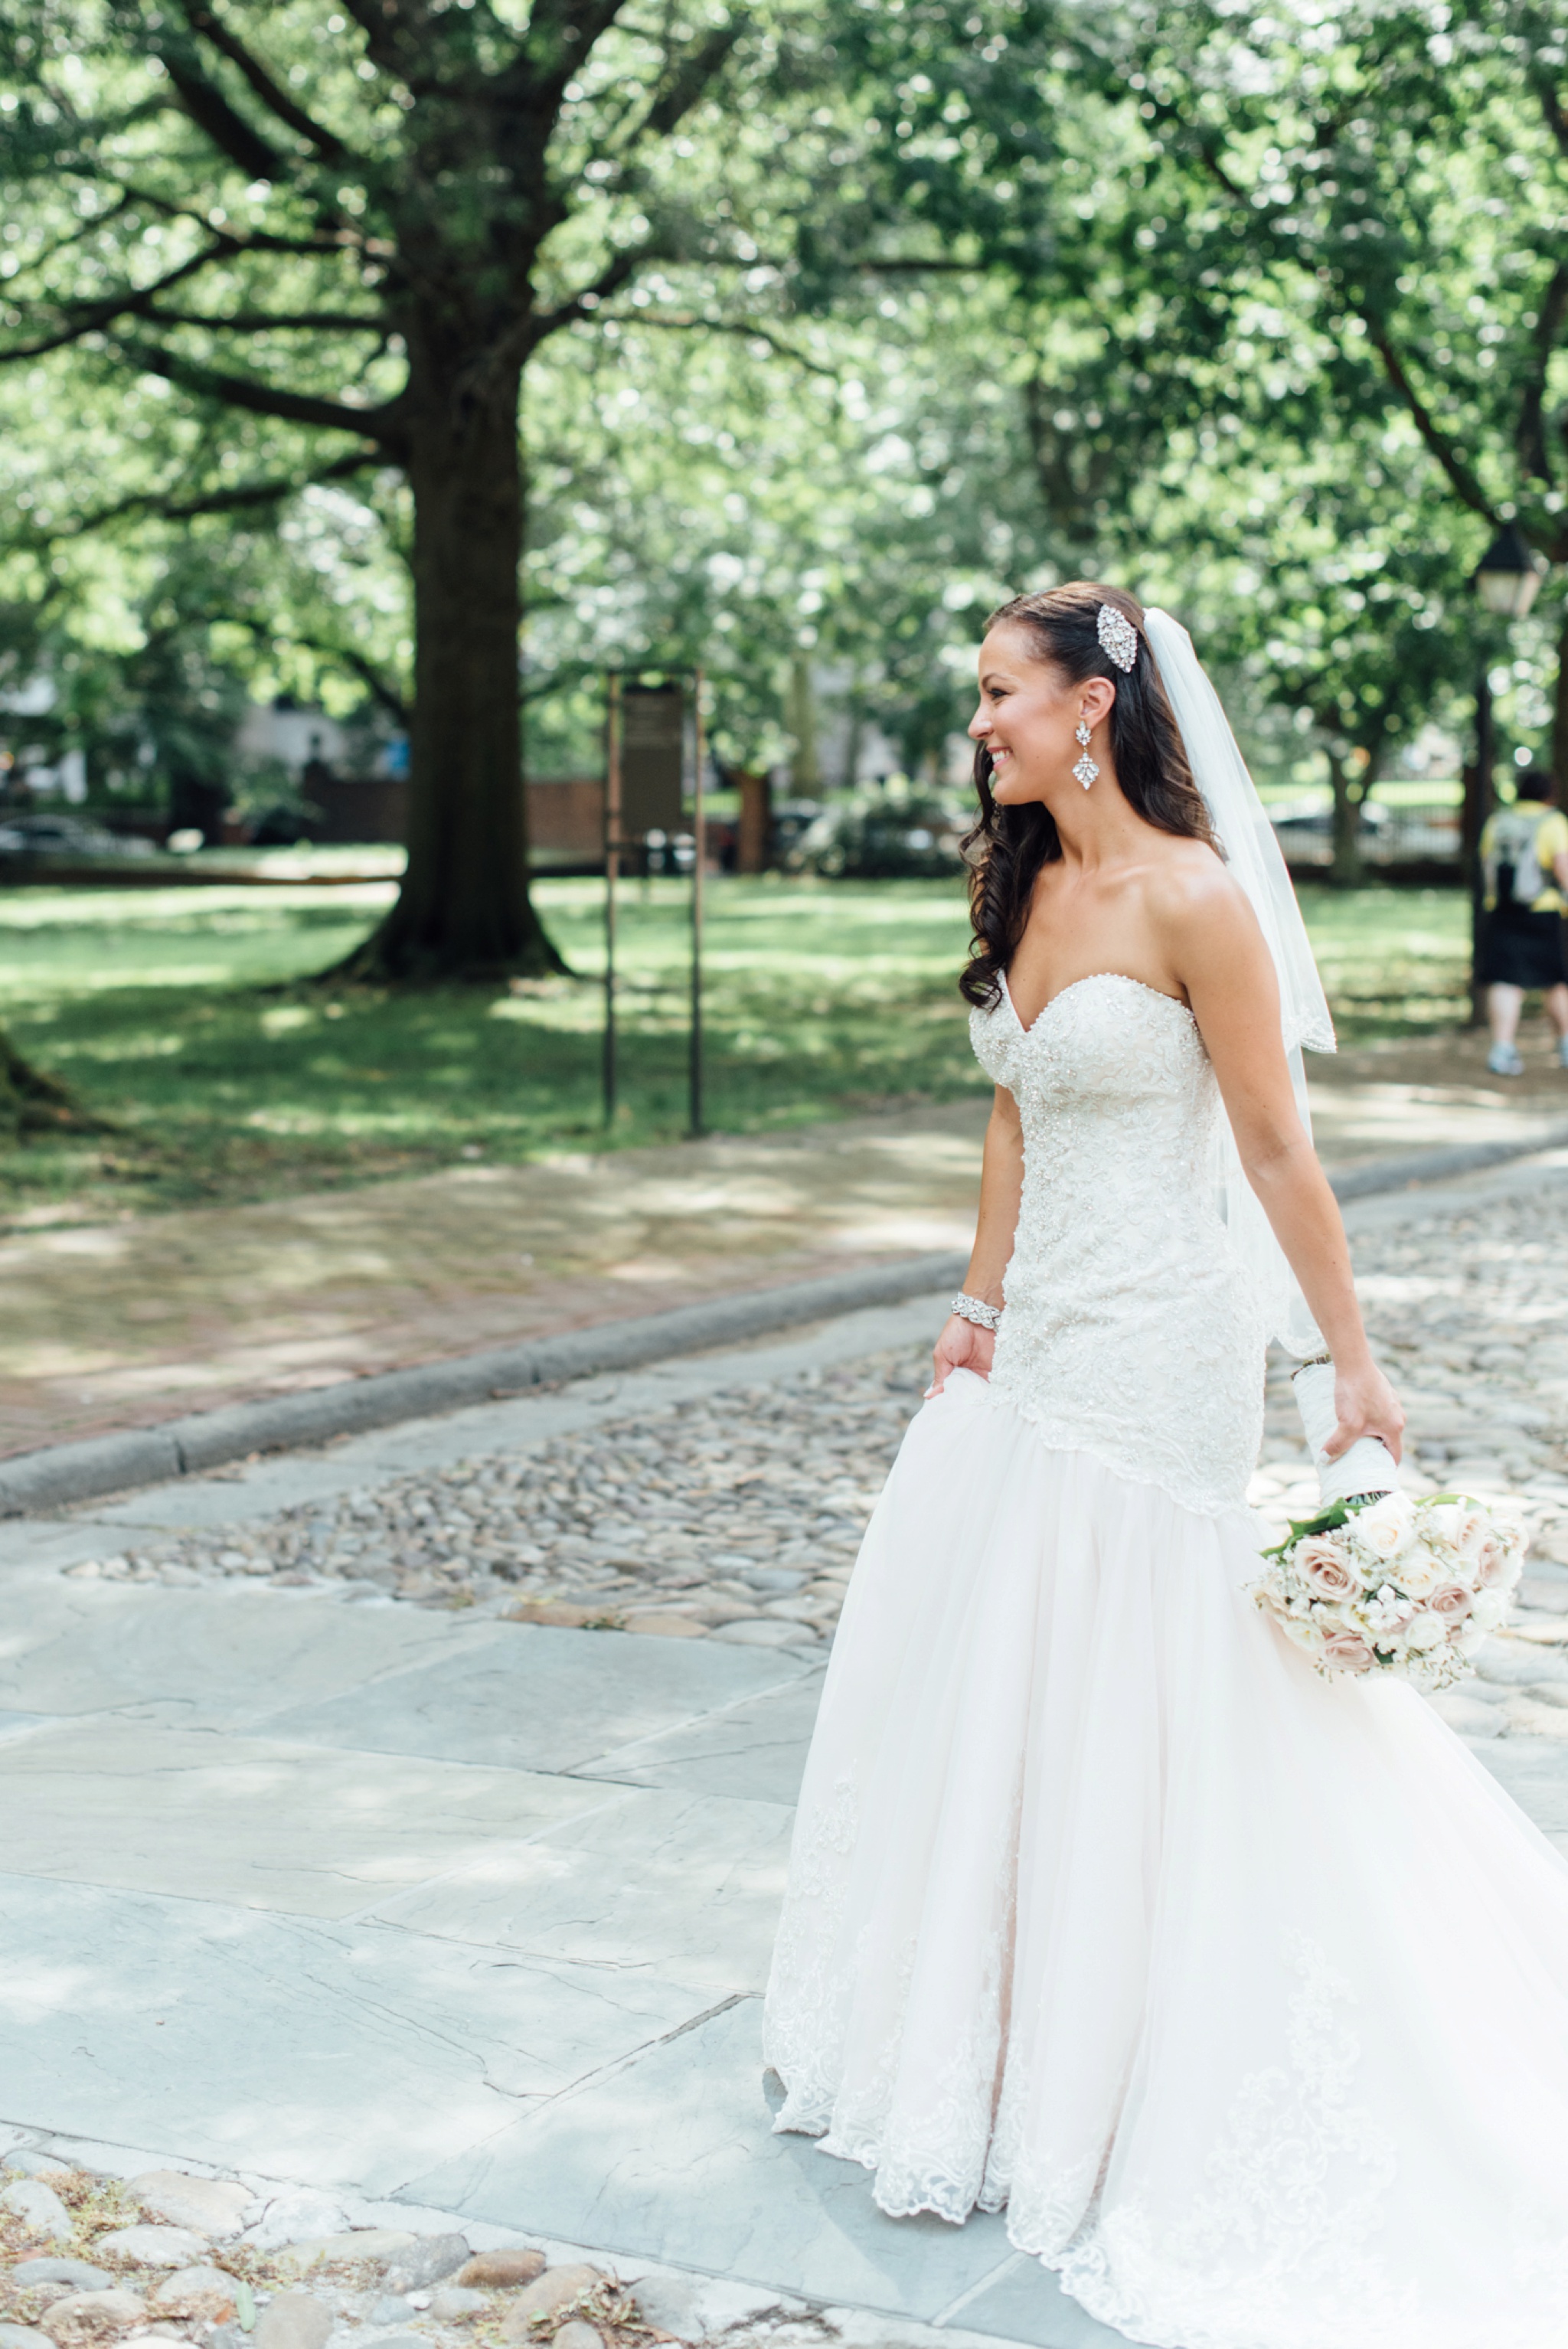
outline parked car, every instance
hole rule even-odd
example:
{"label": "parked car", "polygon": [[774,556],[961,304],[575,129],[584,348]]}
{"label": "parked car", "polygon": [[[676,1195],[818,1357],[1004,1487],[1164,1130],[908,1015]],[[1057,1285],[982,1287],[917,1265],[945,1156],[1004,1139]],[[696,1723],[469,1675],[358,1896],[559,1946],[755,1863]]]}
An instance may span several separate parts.
{"label": "parked car", "polygon": [[827,807],[801,833],[788,861],[791,868],[811,870],[832,878],[943,877],[962,868],[962,820],[939,801],[872,786],[861,788],[851,800]]}
{"label": "parked car", "polygon": [[[1288,858],[1293,843],[1331,843],[1333,833],[1333,812],[1330,808],[1294,806],[1288,802],[1278,812],[1269,811],[1274,828]],[[1389,810],[1375,801],[1362,801],[1359,806],[1359,830],[1364,838],[1376,843],[1388,831],[1393,820]]]}
{"label": "parked car", "polygon": [[84,819],[63,813],[0,811],[0,857],[46,858],[59,861],[113,858],[118,859],[146,857],[155,853],[152,843],[142,838],[118,834]]}

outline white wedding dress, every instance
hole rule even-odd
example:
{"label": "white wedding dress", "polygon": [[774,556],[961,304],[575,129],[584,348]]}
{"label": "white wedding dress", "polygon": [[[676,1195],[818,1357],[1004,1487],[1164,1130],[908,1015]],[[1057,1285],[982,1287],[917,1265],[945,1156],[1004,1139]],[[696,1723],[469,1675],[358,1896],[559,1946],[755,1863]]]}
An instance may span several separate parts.
{"label": "white wedding dress", "polygon": [[957,1371],[915,1417],[869,1528],[842,1616],[807,1770],[767,2009],[766,2056],[788,2092],[777,2123],[872,2171],[875,2201],[892,2215],[1006,2208],[1010,2239],[1053,2267],[1082,2306],[1133,2340],[1187,2349],[1562,2349],[1568,2344],[1568,1867],[1410,1686],[1322,1679],[1244,1595],[1259,1541],[1243,1497],[1261,1431],[1264,1329],[1212,1200],[1219,1093],[1193,1019],[1176,999],[1109,974],[1066,988],[1026,1033],[1007,996],[972,1023],[979,1060],[1022,1108],[1026,1176],[991,1380]]}

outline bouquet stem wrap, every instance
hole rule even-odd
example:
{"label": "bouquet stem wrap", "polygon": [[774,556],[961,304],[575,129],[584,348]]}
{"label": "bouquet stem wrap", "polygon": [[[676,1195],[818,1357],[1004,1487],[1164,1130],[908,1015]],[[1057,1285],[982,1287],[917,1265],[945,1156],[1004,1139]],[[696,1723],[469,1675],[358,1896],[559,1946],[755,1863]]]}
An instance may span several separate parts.
{"label": "bouquet stem wrap", "polygon": [[1319,1475],[1321,1497],[1326,1507],[1354,1495],[1387,1493],[1398,1489],[1398,1467],[1387,1446],[1377,1437],[1360,1437],[1335,1460],[1326,1459],[1326,1447],[1338,1422],[1335,1398],[1335,1371],[1331,1362],[1305,1364],[1293,1375],[1293,1388],[1303,1425]]}

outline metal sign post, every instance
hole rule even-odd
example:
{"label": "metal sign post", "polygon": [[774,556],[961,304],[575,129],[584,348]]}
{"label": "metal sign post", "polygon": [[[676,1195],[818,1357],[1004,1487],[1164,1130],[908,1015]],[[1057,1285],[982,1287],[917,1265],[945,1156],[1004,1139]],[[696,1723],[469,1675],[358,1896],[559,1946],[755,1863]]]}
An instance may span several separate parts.
{"label": "metal sign post", "polygon": [[700,666],[694,673],[693,863],[691,916],[690,1027],[688,1058],[688,1130],[692,1139],[703,1133],[703,1037],[702,963],[705,847],[705,750],[702,701],[704,678]]}
{"label": "metal sign post", "polygon": [[[605,999],[603,1076],[604,1122],[613,1123],[617,1096],[616,976],[617,892],[624,847],[658,831],[673,839],[682,825],[686,744],[685,685],[679,673],[655,672],[654,681],[612,672],[607,679],[606,782],[604,800],[605,921]],[[704,792],[706,750],[701,703],[703,678],[699,669],[686,673],[693,682],[693,861],[691,910],[690,1033],[688,1053],[688,1130],[694,1136],[703,1132],[702,941],[706,823]]]}
{"label": "metal sign post", "polygon": [[608,680],[606,744],[606,787],[604,799],[605,923],[604,1022],[603,1047],[603,1098],[605,1126],[613,1124],[616,1104],[617,1077],[617,1048],[615,988],[616,899],[622,827],[622,741],[623,718],[621,678],[613,672]]}

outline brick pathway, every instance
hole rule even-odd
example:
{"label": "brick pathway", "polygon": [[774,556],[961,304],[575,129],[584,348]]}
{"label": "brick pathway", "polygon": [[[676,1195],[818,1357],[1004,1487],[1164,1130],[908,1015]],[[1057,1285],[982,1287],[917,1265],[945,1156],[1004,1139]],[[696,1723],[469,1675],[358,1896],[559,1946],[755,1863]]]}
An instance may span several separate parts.
{"label": "brick pathway", "polygon": [[[969,1100],[792,1132],[505,1167],[464,1164],[434,1175],[257,1204],[27,1233],[0,1245],[6,1311],[0,1333],[0,1454],[446,1355],[968,1242],[986,1098]],[[1568,1115],[1568,1076],[1532,1035],[1529,1074],[1512,1088],[1486,1076],[1483,1040],[1469,1037],[1365,1050],[1313,1067],[1319,1145],[1329,1165],[1515,1133]]]}

